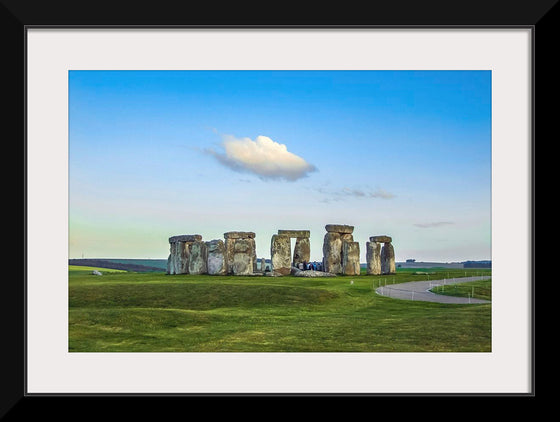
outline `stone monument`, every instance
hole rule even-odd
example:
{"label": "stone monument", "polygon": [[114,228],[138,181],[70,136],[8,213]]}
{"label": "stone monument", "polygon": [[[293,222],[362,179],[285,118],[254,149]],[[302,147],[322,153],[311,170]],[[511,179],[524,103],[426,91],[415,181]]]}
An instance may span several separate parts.
{"label": "stone monument", "polygon": [[[272,271],[277,274],[282,275],[290,275],[292,265],[296,266],[300,263],[307,263],[310,259],[310,230],[278,230],[278,233],[273,235],[271,241],[271,257]],[[291,254],[291,238],[295,238],[296,242],[294,246],[294,255]]]}
{"label": "stone monument", "polygon": [[225,250],[227,274],[240,275],[251,275],[257,271],[257,263],[255,237],[255,232],[244,232],[234,231],[230,232],[224,233],[225,243]]}
{"label": "stone monument", "polygon": [[386,235],[381,235],[379,236],[373,236],[369,238],[370,241],[366,243],[367,275],[394,274],[396,271],[394,250],[391,237]]}
{"label": "stone monument", "polygon": [[224,242],[220,239],[217,239],[206,242],[207,252],[207,268],[208,274],[213,275],[226,275],[227,273],[225,246]]}
{"label": "stone monument", "polygon": [[360,251],[358,242],[354,242],[353,235],[354,226],[344,225],[329,224],[325,226],[327,232],[324,237],[323,250],[323,271],[335,274],[356,275],[360,275]]}
{"label": "stone monument", "polygon": [[189,274],[189,266],[191,251],[191,246],[196,242],[201,242],[203,236],[197,234],[193,235],[180,235],[169,237],[170,251],[167,263],[167,274]]}

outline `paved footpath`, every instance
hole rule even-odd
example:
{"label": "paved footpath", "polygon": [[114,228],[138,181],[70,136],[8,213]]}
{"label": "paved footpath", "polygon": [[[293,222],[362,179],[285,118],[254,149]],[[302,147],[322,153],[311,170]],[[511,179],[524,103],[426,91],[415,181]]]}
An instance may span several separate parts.
{"label": "paved footpath", "polygon": [[399,299],[445,303],[463,304],[490,303],[490,301],[486,300],[471,298],[458,297],[436,294],[428,291],[436,286],[445,286],[460,283],[489,279],[491,277],[485,276],[476,276],[474,277],[464,277],[439,280],[409,282],[383,286],[377,288],[375,293],[393,298]]}

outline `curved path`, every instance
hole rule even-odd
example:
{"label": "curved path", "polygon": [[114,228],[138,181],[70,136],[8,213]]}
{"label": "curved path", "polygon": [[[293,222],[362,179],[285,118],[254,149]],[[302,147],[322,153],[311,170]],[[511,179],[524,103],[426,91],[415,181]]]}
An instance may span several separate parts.
{"label": "curved path", "polygon": [[481,299],[459,297],[435,294],[429,291],[432,287],[444,285],[443,286],[474,281],[489,279],[491,277],[485,276],[477,276],[473,277],[468,277],[454,278],[442,280],[408,282],[391,285],[382,286],[376,289],[376,293],[393,298],[418,301],[423,301],[443,303],[465,304],[486,303],[490,303],[490,301]]}

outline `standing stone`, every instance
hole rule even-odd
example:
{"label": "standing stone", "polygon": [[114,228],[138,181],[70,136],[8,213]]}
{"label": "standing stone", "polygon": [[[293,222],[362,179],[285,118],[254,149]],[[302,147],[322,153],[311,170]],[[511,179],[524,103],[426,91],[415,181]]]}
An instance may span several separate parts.
{"label": "standing stone", "polygon": [[219,239],[206,242],[207,250],[207,266],[208,274],[213,275],[223,275],[227,274],[226,254],[224,242],[220,239]]}
{"label": "standing stone", "polygon": [[354,241],[353,236],[352,234],[348,233],[341,233],[341,238],[343,242],[345,241],[352,242]]}
{"label": "standing stone", "polygon": [[233,275],[248,275],[253,274],[253,259],[251,239],[237,239],[234,244],[233,265]]}
{"label": "standing stone", "polygon": [[261,271],[264,273],[266,269],[266,261],[264,257],[263,258],[262,257],[260,261],[261,263]]}
{"label": "standing stone", "polygon": [[343,241],[342,246],[342,273],[346,275],[360,275],[360,253],[359,242],[355,242]]}
{"label": "standing stone", "polygon": [[381,270],[382,274],[393,274],[396,272],[395,265],[395,261],[394,248],[390,242],[385,242],[381,250]]}
{"label": "standing stone", "polygon": [[175,262],[176,256],[176,251],[175,253],[176,247],[176,243],[170,243],[170,251],[167,262],[167,274],[176,274],[175,270],[176,266]]}
{"label": "standing stone", "polygon": [[367,273],[369,275],[377,275],[381,274],[381,259],[380,254],[381,248],[381,244],[372,240],[371,242],[366,242],[366,251]]}
{"label": "standing stone", "polygon": [[340,274],[342,271],[342,242],[341,235],[336,232],[327,232],[324,237],[323,250],[323,271],[335,274]]}
{"label": "standing stone", "polygon": [[167,273],[172,275],[177,274],[189,274],[189,259],[190,251],[189,247],[192,243],[179,240],[180,236],[176,236],[171,238],[170,239],[170,253],[168,258],[167,267]]}
{"label": "standing stone", "polygon": [[293,261],[295,266],[300,263],[305,262],[309,262],[310,258],[310,244],[309,237],[297,237],[294,248]]}
{"label": "standing stone", "polygon": [[233,263],[234,249],[235,239],[226,237],[225,240],[225,253],[226,269],[226,273],[228,274],[232,274],[233,272]]}
{"label": "standing stone", "polygon": [[257,262],[256,247],[256,243],[254,237],[252,238],[247,239],[249,243],[250,247],[251,258],[253,269],[252,267],[252,272],[255,273],[257,272]]}
{"label": "standing stone", "polygon": [[190,252],[188,269],[190,274],[207,274],[207,248],[205,242],[198,240],[190,245]]}
{"label": "standing stone", "polygon": [[176,243],[178,260],[177,265],[177,274],[189,274],[190,251],[190,247],[191,243],[189,242],[184,242],[180,241]]}
{"label": "standing stone", "polygon": [[271,243],[271,266],[272,271],[279,273],[283,275],[289,275],[291,271],[291,251],[290,238],[289,236],[279,235],[276,234],[272,236]]}
{"label": "standing stone", "polygon": [[[256,263],[257,259],[256,255],[255,232],[243,232],[233,231],[224,233],[225,243],[225,251],[227,271],[228,274],[239,274],[235,271],[241,271],[242,274],[251,274],[256,271]],[[240,253],[240,249],[245,250],[248,255],[248,258],[241,258],[241,256],[237,257],[237,266],[235,266],[235,255]],[[240,266],[242,266],[241,261],[245,262],[245,261],[249,262],[251,266],[249,270],[240,270]],[[241,242],[239,248],[236,249],[237,242]]]}

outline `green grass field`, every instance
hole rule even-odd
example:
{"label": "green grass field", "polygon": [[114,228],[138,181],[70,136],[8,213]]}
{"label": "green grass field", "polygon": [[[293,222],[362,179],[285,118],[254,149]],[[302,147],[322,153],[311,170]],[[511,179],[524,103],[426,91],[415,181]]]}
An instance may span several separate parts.
{"label": "green grass field", "polygon": [[435,293],[445,295],[463,297],[468,297],[487,300],[491,300],[491,280],[483,280],[444,286],[438,286],[429,290]]}
{"label": "green grass field", "polygon": [[[101,268],[102,276],[93,276],[90,269],[69,268],[69,352],[491,352],[491,304],[454,305],[400,300],[377,295],[373,290],[379,285],[427,279],[428,274],[416,274],[423,271],[397,271],[397,275],[324,278],[167,275],[160,273],[109,272]],[[428,269],[432,280],[468,275],[490,274],[490,270],[466,270]]]}
{"label": "green grass field", "polygon": [[77,273],[87,273],[91,275],[92,271],[96,270],[102,273],[102,274],[108,272],[115,272],[126,273],[126,271],[124,270],[110,269],[98,267],[84,266],[69,265],[69,272],[71,275]]}

